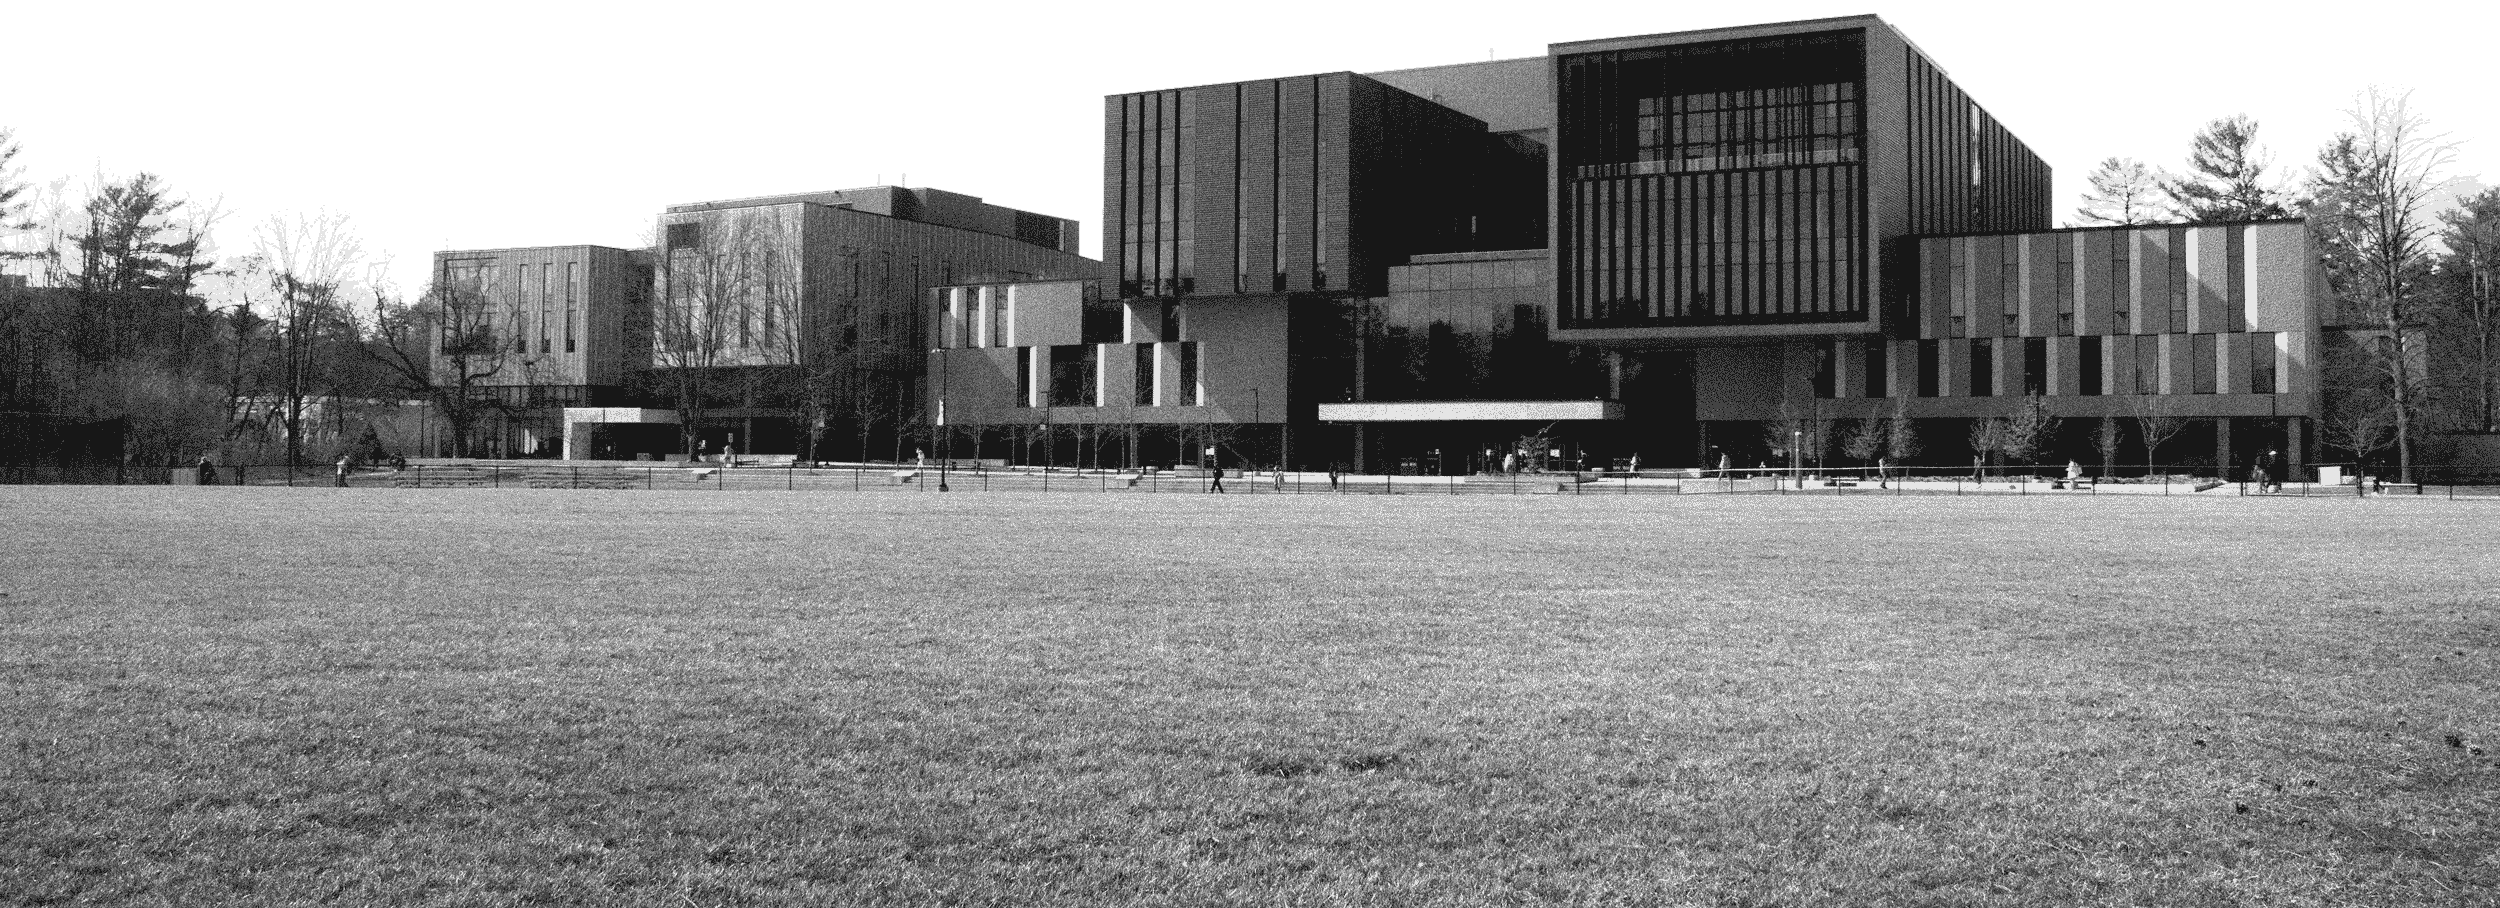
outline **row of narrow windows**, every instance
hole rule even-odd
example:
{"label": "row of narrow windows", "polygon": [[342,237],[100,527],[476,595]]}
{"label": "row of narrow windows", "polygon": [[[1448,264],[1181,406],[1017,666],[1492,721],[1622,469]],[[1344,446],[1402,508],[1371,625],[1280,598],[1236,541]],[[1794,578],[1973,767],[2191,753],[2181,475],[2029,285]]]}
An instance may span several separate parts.
{"label": "row of narrow windows", "polygon": [[[1018,385],[1013,405],[1024,408],[1053,407],[1198,406],[1204,404],[1200,346],[1196,341],[1165,344],[1082,344],[1016,348]],[[1133,386],[1121,389],[1107,388],[1104,380],[1103,351],[1127,347],[1133,360]],[[1160,350],[1169,349],[1177,360],[1170,387],[1158,387]],[[1035,349],[1049,349],[1047,374],[1035,364]]]}
{"label": "row of narrow windows", "polygon": [[560,342],[563,353],[579,352],[576,306],[581,294],[579,262],[563,262],[559,285],[557,262],[512,265],[508,284],[504,279],[503,268],[490,262],[458,261],[445,263],[441,283],[447,290],[468,296],[471,317],[447,319],[440,342],[443,351],[479,353],[551,354]]}
{"label": "row of narrow windows", "polygon": [[[2233,335],[2209,334],[2170,335],[2174,347],[2183,340],[2188,345],[2184,374],[2172,374],[2166,392],[2163,380],[2165,358],[2158,335],[2077,338],[2071,386],[2075,395],[2279,393],[2280,374],[2276,332],[2248,332]],[[2022,338],[1915,341],[1914,388],[1893,389],[1887,351],[1899,348],[1881,340],[1863,343],[1858,360],[1864,371],[1857,396],[1881,398],[1906,390],[1919,397],[1945,397],[1945,344],[1956,344],[1970,397],[2043,395],[2053,393],[2048,338]],[[1838,397],[1840,340],[1818,342],[1813,380],[1816,397]],[[2245,355],[2234,361],[2230,375],[2223,375],[2220,358],[2224,337],[2245,337]],[[2019,384],[1998,381],[2001,375],[2014,378]]]}

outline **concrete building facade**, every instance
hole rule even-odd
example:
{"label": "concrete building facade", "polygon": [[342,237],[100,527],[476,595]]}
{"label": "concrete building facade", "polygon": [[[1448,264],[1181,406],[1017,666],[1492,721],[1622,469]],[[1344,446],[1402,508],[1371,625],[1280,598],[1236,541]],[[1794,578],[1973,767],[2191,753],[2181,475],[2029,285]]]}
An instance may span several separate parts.
{"label": "concrete building facade", "polygon": [[[928,356],[920,299],[933,286],[977,278],[1009,279],[1093,278],[1100,263],[1077,254],[1078,226],[1072,221],[988,204],[976,197],[938,190],[883,187],[673,205],[659,217],[657,249],[636,251],[575,247],[437,253],[439,289],[480,299],[484,337],[506,368],[485,383],[510,412],[483,451],[511,456],[633,457],[700,451],[823,457],[888,456],[925,432],[920,381]],[[436,359],[446,360],[459,339],[448,333]]]}

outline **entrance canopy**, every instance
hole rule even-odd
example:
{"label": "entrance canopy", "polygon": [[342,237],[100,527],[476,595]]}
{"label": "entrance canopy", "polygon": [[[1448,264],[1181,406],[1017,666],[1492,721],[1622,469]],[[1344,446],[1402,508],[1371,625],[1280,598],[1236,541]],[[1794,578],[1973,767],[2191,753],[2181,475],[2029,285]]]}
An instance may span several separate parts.
{"label": "entrance canopy", "polygon": [[1317,417],[1323,422],[1416,422],[1618,420],[1624,419],[1624,406],[1617,401],[1580,400],[1576,401],[1433,401],[1320,404]]}

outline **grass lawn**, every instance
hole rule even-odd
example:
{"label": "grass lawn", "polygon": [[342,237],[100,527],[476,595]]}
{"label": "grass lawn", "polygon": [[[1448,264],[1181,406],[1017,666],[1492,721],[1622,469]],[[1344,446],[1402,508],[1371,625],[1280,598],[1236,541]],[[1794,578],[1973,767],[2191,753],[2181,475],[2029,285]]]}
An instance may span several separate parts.
{"label": "grass lawn", "polygon": [[2403,499],[1113,496],[0,487],[0,904],[147,905],[2119,905],[2492,905],[2500,879],[2500,509]]}

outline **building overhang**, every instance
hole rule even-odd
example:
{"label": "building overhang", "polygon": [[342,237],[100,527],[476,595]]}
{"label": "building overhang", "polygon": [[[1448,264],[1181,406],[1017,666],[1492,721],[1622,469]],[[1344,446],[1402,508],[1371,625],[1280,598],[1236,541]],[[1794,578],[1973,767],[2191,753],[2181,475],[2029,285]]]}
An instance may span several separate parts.
{"label": "building overhang", "polygon": [[677,424],[679,420],[676,411],[667,409],[629,408],[586,408],[568,407],[563,409],[563,421],[568,424],[579,423],[614,424]]}
{"label": "building overhang", "polygon": [[1576,400],[1572,401],[1428,401],[1319,404],[1317,417],[1324,422],[1421,422],[1619,420],[1624,418],[1624,406],[1618,401]]}
{"label": "building overhang", "polygon": [[1878,323],[1870,319],[1859,320],[1782,324],[1583,328],[1556,328],[1549,331],[1548,340],[1561,343],[1646,348],[1717,346],[1743,346],[1784,339],[1863,336],[1878,333]]}

